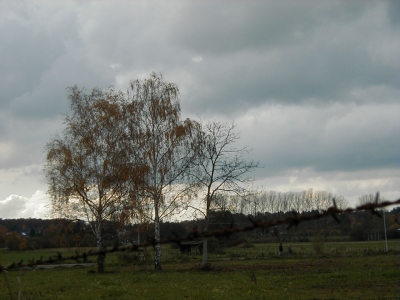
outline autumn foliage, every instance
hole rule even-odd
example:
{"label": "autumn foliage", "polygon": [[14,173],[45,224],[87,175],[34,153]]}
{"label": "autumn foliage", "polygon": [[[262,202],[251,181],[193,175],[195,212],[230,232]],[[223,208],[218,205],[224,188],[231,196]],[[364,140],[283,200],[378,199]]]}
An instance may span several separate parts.
{"label": "autumn foliage", "polygon": [[[191,152],[186,139],[190,130],[191,121],[180,121],[179,91],[176,85],[164,81],[161,75],[152,73],[149,79],[132,81],[127,92],[115,91],[112,87],[106,90],[94,89],[89,93],[75,86],[69,89],[68,96],[71,102],[72,115],[65,117],[65,128],[63,134],[52,139],[46,146],[47,153],[45,169],[49,187],[48,191],[51,196],[54,215],[74,219],[83,219],[88,222],[97,241],[98,250],[104,249],[105,222],[126,221],[141,218],[155,223],[155,239],[159,240],[159,223],[162,218],[173,213],[180,207],[183,199],[188,199],[190,189],[186,189],[185,170],[190,166]],[[104,269],[104,259],[99,256],[98,269],[101,273]],[[161,268],[159,260],[155,268]],[[184,188],[176,190],[176,186]]]}
{"label": "autumn foliage", "polygon": [[22,250],[26,249],[27,245],[27,240],[21,236],[21,235],[14,231],[8,234],[5,240],[5,244],[8,248],[10,250]]}

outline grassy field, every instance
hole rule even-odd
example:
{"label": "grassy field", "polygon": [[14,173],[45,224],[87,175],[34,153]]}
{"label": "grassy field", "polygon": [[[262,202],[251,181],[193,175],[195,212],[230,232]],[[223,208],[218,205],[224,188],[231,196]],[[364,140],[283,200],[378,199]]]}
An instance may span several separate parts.
{"label": "grassy field", "polygon": [[[108,255],[106,261],[106,274],[94,273],[95,268],[58,268],[49,270],[13,271],[3,274],[0,283],[1,299],[18,299],[18,292],[21,299],[399,299],[399,289],[400,267],[398,241],[392,241],[389,245],[390,250],[387,254],[381,249],[384,243],[325,243],[321,253],[315,254],[314,244],[292,244],[292,248],[297,254],[293,256],[277,256],[278,244],[256,244],[251,248],[226,248],[210,255],[211,271],[200,271],[200,255],[195,253],[178,256],[177,251],[166,244],[163,249],[163,271],[154,272],[152,262],[152,251],[148,250],[146,254],[147,259],[143,262],[137,262],[136,253],[123,258],[121,254]],[[55,251],[30,252],[1,252],[1,262],[4,265],[21,259],[46,258]],[[59,249],[66,255],[75,253],[68,249]]]}

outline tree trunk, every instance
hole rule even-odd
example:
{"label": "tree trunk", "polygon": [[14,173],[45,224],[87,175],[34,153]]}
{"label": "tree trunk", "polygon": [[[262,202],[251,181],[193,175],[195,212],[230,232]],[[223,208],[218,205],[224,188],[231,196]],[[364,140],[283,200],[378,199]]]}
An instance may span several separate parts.
{"label": "tree trunk", "polygon": [[[202,268],[207,268],[208,266],[208,261],[207,263],[208,255],[208,245],[207,247],[208,238],[203,238],[203,253]],[[204,231],[207,232],[208,230],[208,212],[207,210],[205,218],[205,222]]]}
{"label": "tree trunk", "polygon": [[99,254],[98,253],[97,264],[97,269],[98,273],[103,273],[105,269],[104,267],[105,257],[105,252],[104,254],[105,249],[103,245],[103,232],[101,221],[98,221],[97,225],[96,226],[96,231],[97,247]]}
{"label": "tree trunk", "polygon": [[156,241],[155,250],[155,269],[158,270],[162,270],[161,263],[161,247],[159,243],[160,239],[160,223],[158,215],[158,211],[156,211],[155,224],[155,243]]}
{"label": "tree trunk", "polygon": [[207,254],[208,256],[207,248],[208,250],[207,244],[207,240],[209,239],[205,238],[203,240],[203,255],[202,266],[203,268],[207,266]]}
{"label": "tree trunk", "polygon": [[137,233],[137,244],[140,245],[140,225],[138,222]]}

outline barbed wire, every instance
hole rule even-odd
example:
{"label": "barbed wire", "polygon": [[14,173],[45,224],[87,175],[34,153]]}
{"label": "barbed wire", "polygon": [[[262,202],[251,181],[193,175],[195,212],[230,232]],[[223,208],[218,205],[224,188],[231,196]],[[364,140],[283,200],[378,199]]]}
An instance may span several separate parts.
{"label": "barbed wire", "polygon": [[334,218],[336,222],[341,223],[337,215],[345,213],[350,213],[360,211],[368,211],[377,216],[382,217],[380,212],[377,209],[393,205],[400,204],[400,199],[393,201],[385,201],[378,203],[379,195],[377,194],[374,203],[369,203],[352,208],[340,209],[338,208],[333,198],[333,205],[326,210],[312,214],[299,214],[293,210],[293,216],[271,221],[262,221],[249,218],[252,225],[241,227],[231,227],[208,232],[204,232],[198,229],[186,235],[182,236],[175,235],[171,237],[158,241],[154,239],[150,239],[140,244],[134,244],[127,246],[119,246],[118,244],[108,249],[96,251],[91,250],[80,254],[77,250],[75,255],[68,256],[64,256],[59,252],[45,260],[43,258],[28,260],[28,263],[24,264],[24,261],[14,262],[6,266],[0,265],[0,272],[16,269],[23,268],[31,268],[43,264],[51,264],[71,260],[81,263],[87,263],[89,257],[102,255],[103,256],[110,253],[121,252],[133,252],[142,251],[143,248],[160,244],[164,244],[175,243],[179,245],[183,242],[201,238],[218,237],[224,237],[229,238],[232,234],[241,232],[250,231],[260,228],[268,228],[284,224],[288,224],[288,229],[294,226],[296,227],[302,222],[321,219],[330,216]]}

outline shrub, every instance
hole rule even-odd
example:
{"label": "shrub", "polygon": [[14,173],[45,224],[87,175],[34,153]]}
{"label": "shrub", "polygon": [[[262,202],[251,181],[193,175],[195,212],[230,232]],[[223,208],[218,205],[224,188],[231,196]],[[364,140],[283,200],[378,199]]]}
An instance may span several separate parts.
{"label": "shrub", "polygon": [[6,238],[5,243],[9,250],[24,250],[27,246],[27,240],[19,235],[17,232],[13,231],[14,232],[9,233]]}

